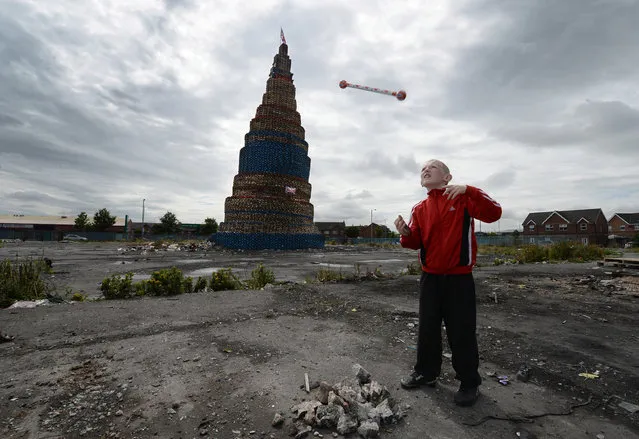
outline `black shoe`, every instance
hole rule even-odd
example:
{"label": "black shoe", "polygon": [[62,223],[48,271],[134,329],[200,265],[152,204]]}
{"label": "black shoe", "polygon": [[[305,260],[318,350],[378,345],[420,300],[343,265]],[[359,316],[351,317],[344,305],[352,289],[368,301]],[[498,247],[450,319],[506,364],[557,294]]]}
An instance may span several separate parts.
{"label": "black shoe", "polygon": [[435,388],[436,384],[436,379],[429,380],[424,376],[417,372],[413,372],[410,376],[401,379],[400,382],[401,386],[406,389],[410,389],[417,388],[424,385]]}
{"label": "black shoe", "polygon": [[460,387],[454,396],[454,401],[457,405],[465,407],[472,406],[477,400],[479,396],[479,392],[478,387],[467,387],[469,388]]}

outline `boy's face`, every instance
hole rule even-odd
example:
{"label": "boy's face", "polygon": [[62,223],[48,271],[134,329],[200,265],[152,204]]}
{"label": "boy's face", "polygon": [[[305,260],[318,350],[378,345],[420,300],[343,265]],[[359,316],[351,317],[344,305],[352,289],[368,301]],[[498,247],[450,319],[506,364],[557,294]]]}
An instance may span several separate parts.
{"label": "boy's face", "polygon": [[421,172],[421,185],[429,189],[440,188],[446,185],[452,178],[447,166],[439,160],[428,160],[423,166]]}

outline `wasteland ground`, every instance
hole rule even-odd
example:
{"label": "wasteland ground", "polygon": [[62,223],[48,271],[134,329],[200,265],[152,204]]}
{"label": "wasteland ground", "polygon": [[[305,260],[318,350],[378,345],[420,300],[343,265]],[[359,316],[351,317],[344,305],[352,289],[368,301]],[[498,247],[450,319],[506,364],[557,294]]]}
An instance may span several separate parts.
{"label": "wasteland ground", "polygon": [[[381,438],[561,438],[639,438],[639,383],[639,278],[630,271],[589,263],[537,264],[492,266],[490,257],[481,257],[477,270],[478,336],[481,354],[482,396],[473,408],[457,408],[451,401],[456,388],[447,347],[443,353],[444,371],[437,389],[402,390],[398,379],[410,372],[415,356],[418,275],[398,275],[416,256],[412,250],[333,247],[324,250],[231,252],[212,248],[189,251],[123,251],[120,243],[7,243],[0,250],[0,259],[41,255],[53,260],[53,282],[61,295],[79,291],[98,298],[100,281],[109,274],[132,271],[141,279],[155,270],[175,265],[191,276],[208,275],[216,268],[229,267],[245,277],[261,262],[283,283],[260,290],[210,292],[169,297],[53,304],[31,309],[0,309],[0,331],[16,338],[0,345],[0,436],[10,438],[136,437],[187,438],[288,437],[291,405],[314,397],[302,388],[305,372],[312,381],[337,382],[352,375],[351,366],[359,362],[397,401],[411,405],[403,421],[381,428]],[[312,282],[320,267],[352,274],[358,265],[361,274],[375,270],[396,275],[339,283]],[[518,381],[515,374],[524,362],[532,372],[529,382]],[[275,412],[283,412],[287,418],[284,427],[271,427]],[[498,383],[496,376],[508,375],[508,385]],[[318,434],[332,438],[331,431],[319,429]]]}

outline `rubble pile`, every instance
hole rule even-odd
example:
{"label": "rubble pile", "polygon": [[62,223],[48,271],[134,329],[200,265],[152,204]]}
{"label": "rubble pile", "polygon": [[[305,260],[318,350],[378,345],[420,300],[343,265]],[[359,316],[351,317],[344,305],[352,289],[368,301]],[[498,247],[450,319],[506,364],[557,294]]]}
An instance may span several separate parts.
{"label": "rubble pile", "polygon": [[[331,385],[324,381],[314,386],[314,399],[305,401],[293,406],[291,410],[294,415],[293,423],[289,427],[289,435],[297,439],[313,436],[323,436],[316,429],[325,429],[332,430],[333,437],[355,433],[364,438],[374,438],[379,436],[381,426],[399,423],[409,406],[396,403],[385,386],[371,379],[371,375],[360,364],[354,364],[353,369],[356,379],[346,379],[338,383]],[[284,421],[282,414],[278,413],[273,421],[273,425],[281,425]]]}

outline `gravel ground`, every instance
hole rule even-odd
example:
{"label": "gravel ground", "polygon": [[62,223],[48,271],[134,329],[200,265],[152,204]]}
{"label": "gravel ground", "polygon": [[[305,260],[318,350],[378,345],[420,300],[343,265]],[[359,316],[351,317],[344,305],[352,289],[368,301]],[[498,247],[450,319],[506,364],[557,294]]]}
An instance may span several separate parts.
{"label": "gravel ground", "polygon": [[[246,278],[259,262],[273,270],[280,284],[257,290],[210,292],[173,297],[55,304],[28,309],[0,309],[0,330],[16,338],[0,345],[0,436],[10,438],[150,438],[290,438],[294,405],[317,398],[318,389],[304,391],[305,378],[332,384],[353,378],[352,365],[361,364],[385,388],[395,404],[409,407],[399,422],[380,425],[381,438],[639,438],[639,412],[632,412],[639,403],[639,334],[636,315],[639,310],[639,278],[630,270],[586,264],[541,264],[492,266],[486,257],[476,272],[481,373],[485,378],[479,402],[472,408],[457,408],[451,401],[457,386],[446,347],[439,387],[406,392],[399,385],[399,378],[410,372],[415,356],[418,275],[399,275],[416,257],[414,252],[401,249],[370,249],[338,247],[309,251],[232,252],[215,249],[125,250],[120,243],[9,243],[0,249],[0,257],[48,256],[53,262],[53,282],[59,295],[81,292],[97,299],[99,282],[107,275],[132,271],[139,280],[157,269],[175,266],[192,275],[209,275],[215,268],[230,267]],[[390,276],[369,276],[359,281],[320,284],[312,281],[321,267],[351,273],[367,274],[377,270]],[[336,429],[314,427],[308,437],[334,437]],[[531,375],[525,383],[515,376],[524,363]],[[271,423],[279,411],[285,422],[275,428]],[[500,375],[509,377],[506,385],[497,382]]]}

